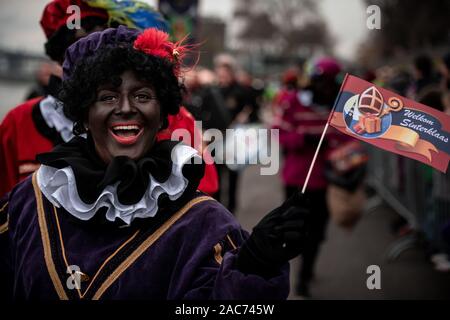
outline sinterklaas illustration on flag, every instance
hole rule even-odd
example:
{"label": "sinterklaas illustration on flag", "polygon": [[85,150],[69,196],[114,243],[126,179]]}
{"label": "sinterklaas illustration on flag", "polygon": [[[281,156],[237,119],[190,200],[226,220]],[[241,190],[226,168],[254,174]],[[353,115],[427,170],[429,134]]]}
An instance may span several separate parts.
{"label": "sinterklaas illustration on flag", "polygon": [[420,161],[437,169],[442,172],[446,172],[450,158],[450,116],[444,113],[401,96],[358,78],[347,74],[342,85],[330,118],[330,125],[342,132],[385,150]]}

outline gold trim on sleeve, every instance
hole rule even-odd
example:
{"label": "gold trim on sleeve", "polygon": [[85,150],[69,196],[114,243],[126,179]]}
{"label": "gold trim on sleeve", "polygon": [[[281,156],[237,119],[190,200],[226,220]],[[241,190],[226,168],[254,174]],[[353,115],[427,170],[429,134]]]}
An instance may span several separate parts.
{"label": "gold trim on sleeve", "polygon": [[227,236],[226,236],[228,240],[233,248],[233,250],[237,249],[237,247],[232,240],[228,234]]}
{"label": "gold trim on sleeve", "polygon": [[221,252],[222,254],[222,247],[219,242],[214,247],[215,255],[214,257],[217,263],[220,265],[222,264],[223,258]]}
{"label": "gold trim on sleeve", "polygon": [[10,202],[6,202],[0,209],[0,213],[3,212],[9,203]]}
{"label": "gold trim on sleeve", "polygon": [[8,231],[9,221],[9,216],[8,214],[7,219],[6,223],[5,223],[1,225],[0,226],[0,234],[2,234]]}

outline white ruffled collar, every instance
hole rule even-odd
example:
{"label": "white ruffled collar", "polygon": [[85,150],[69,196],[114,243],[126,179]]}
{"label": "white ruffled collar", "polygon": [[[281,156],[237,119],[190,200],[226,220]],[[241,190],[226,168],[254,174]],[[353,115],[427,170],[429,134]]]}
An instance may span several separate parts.
{"label": "white ruffled collar", "polygon": [[39,105],[40,111],[48,127],[53,128],[59,133],[63,141],[67,142],[74,137],[73,132],[73,122],[64,115],[63,108],[63,104],[53,96],[49,95],[47,97],[40,101]]}
{"label": "white ruffled collar", "polygon": [[118,182],[105,188],[94,203],[88,204],[82,201],[78,193],[76,185],[75,176],[70,166],[60,169],[44,165],[41,166],[37,172],[37,182],[40,189],[46,198],[54,205],[59,208],[62,207],[73,216],[81,220],[89,220],[103,207],[107,208],[106,215],[106,219],[114,222],[117,218],[129,225],[136,218],[145,218],[154,217],[158,211],[158,198],[164,193],[168,195],[170,200],[174,201],[181,197],[186,189],[189,182],[182,174],[182,169],[185,164],[194,160],[194,158],[200,158],[196,150],[188,146],[181,144],[177,144],[172,151],[172,171],[168,179],[162,183],[159,182],[149,173],[150,182],[144,196],[136,203],[132,205],[124,205],[120,203],[117,194],[117,190]]}

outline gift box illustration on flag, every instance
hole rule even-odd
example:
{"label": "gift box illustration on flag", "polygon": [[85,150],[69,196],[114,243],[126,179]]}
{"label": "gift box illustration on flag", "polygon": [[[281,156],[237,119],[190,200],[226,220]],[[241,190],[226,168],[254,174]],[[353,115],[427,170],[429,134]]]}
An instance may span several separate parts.
{"label": "gift box illustration on flag", "polygon": [[401,96],[395,93],[353,76],[347,75],[343,83],[330,118],[330,125],[345,133],[376,146],[392,152],[412,158],[432,166],[445,173],[450,157],[450,116],[437,110]]}
{"label": "gift box illustration on flag", "polygon": [[386,103],[380,91],[375,86],[371,86],[360,94],[357,94],[348,99],[343,110],[345,121],[348,128],[356,134],[361,135],[366,138],[375,138],[385,133],[392,123],[392,119],[391,112],[399,112],[403,107],[403,100],[393,97],[391,97]]}

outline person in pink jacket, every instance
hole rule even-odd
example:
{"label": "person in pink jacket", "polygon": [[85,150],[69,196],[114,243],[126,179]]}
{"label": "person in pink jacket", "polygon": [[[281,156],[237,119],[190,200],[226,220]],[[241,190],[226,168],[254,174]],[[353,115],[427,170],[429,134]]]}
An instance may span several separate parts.
{"label": "person in pink jacket", "polygon": [[[303,186],[316,149],[336,96],[339,90],[336,78],[341,69],[335,60],[327,58],[318,61],[314,66],[310,85],[303,89],[288,90],[283,95],[278,103],[281,111],[274,127],[280,130],[280,143],[283,151],[284,161],[282,168],[282,179],[285,190],[286,198],[299,191]],[[315,261],[318,254],[320,245],[324,238],[328,219],[328,210],[326,202],[326,196],[327,180],[325,176],[325,167],[328,154],[343,141],[349,139],[333,129],[329,128],[324,142],[316,160],[306,191],[312,202],[314,209],[313,225],[310,240],[303,254],[303,259],[296,290],[299,295],[309,296],[309,283],[312,278]]]}

